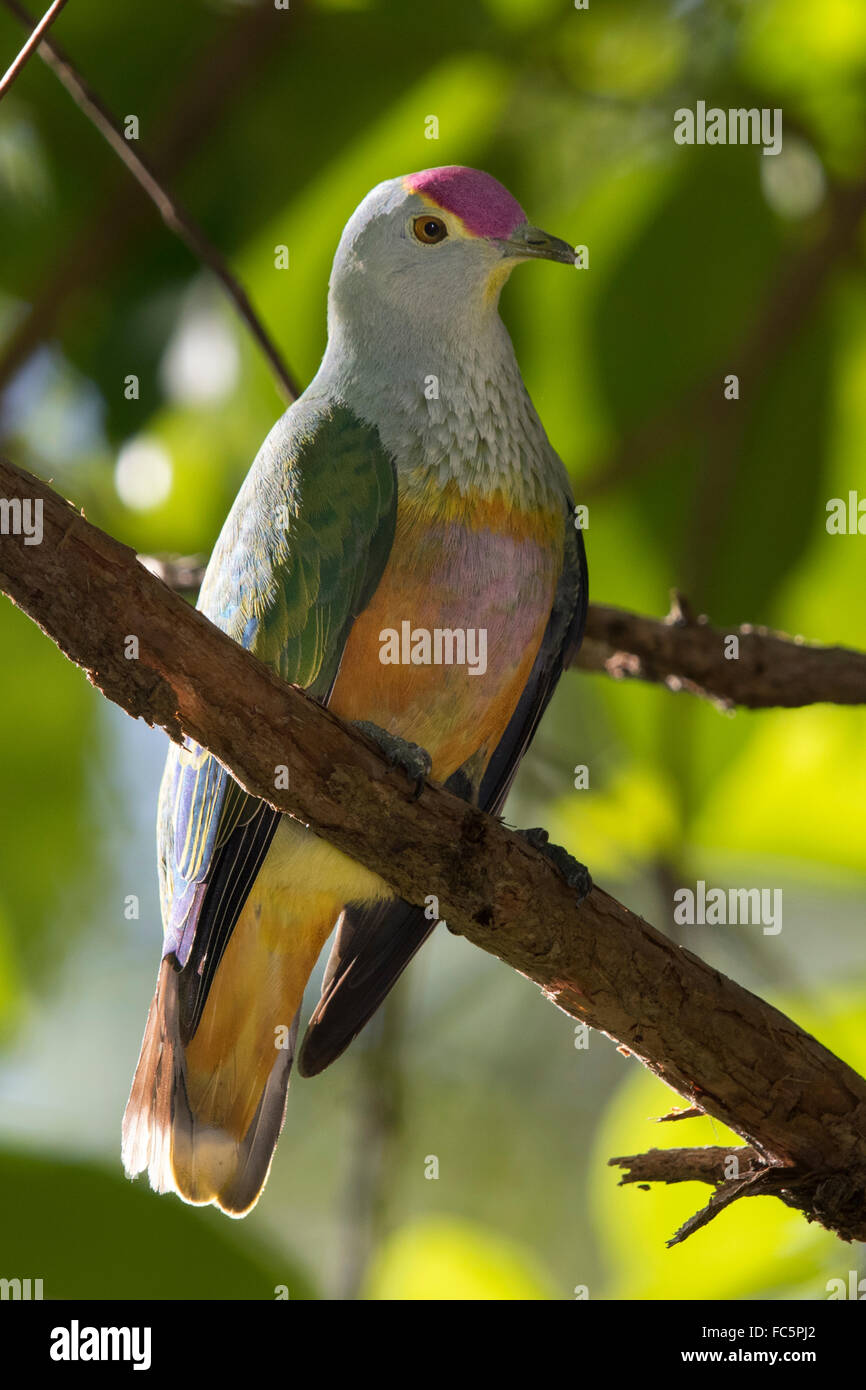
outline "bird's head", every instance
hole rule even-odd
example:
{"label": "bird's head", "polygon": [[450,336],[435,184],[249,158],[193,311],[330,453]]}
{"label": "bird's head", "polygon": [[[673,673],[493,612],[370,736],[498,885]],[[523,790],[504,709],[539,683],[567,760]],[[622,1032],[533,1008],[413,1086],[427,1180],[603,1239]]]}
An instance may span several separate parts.
{"label": "bird's head", "polygon": [[338,313],[376,315],[379,310],[392,320],[395,312],[436,323],[495,310],[500,291],[512,268],[520,261],[543,258],[574,266],[575,248],[530,224],[520,204],[501,183],[485,172],[461,166],[445,166],[382,182],[368,194],[346,225],[336,256],[331,281],[332,303]]}

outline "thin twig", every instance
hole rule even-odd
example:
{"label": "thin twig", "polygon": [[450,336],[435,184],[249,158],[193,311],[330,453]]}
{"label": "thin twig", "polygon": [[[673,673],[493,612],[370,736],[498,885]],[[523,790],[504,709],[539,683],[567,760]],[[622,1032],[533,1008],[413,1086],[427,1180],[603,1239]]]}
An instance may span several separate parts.
{"label": "thin twig", "polygon": [[[57,246],[53,263],[29,293],[22,294],[27,305],[0,350],[0,393],[37,347],[58,334],[64,310],[95,282],[103,283],[115,265],[134,249],[134,240],[150,217],[150,199],[130,197],[126,168],[114,160],[108,165],[105,196],[96,196],[92,209],[74,233]],[[289,28],[274,9],[258,5],[240,10],[225,28],[221,27],[195,67],[184,70],[183,83],[153,136],[154,161],[164,181],[176,178],[214,132],[217,123],[226,119],[224,92],[230,89],[235,99],[285,42]],[[298,32],[299,6],[293,8],[292,33]]]}
{"label": "thin twig", "polygon": [[36,49],[44,36],[67,2],[67,0],[53,0],[52,4],[32,31],[28,39],[3,76],[0,80],[0,100],[5,95]]}
{"label": "thin twig", "polygon": [[[75,102],[125,164],[141,187],[157,208],[164,222],[184,243],[192,253],[212,270],[234,303],[267,358],[285,399],[291,401],[297,398],[300,389],[259,318],[242,286],[230,269],[224,258],[177,200],[163,185],[149,162],[135,151],[115,119],[81,76],[65,54],[50,39],[43,39],[38,48],[39,55],[60,80]],[[7,8],[26,26],[32,26],[33,19],[17,0],[3,0]]]}

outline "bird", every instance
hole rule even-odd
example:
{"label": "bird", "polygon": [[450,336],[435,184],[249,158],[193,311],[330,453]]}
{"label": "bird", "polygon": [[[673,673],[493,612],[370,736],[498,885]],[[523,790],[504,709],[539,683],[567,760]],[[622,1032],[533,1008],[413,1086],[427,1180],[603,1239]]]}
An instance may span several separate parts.
{"label": "bird", "polygon": [[[495,177],[481,170],[449,165],[385,180],[364,198],[343,229],[329,282],[327,346],[315,378],[270,431],[243,483],[213,550],[197,602],[204,615],[278,674],[358,729],[421,787],[427,777],[497,817],[560,676],[580,646],[587,606],[587,564],[569,478],[528,395],[498,303],[502,288],[515,265],[539,258],[574,266],[574,247],[530,224],[519,202]],[[169,749],[160,791],[157,834],[164,951],[123,1123],[122,1159],[130,1178],[147,1170],[152,1188],[238,1217],[252,1210],[265,1184],[283,1123],[305,987],[326,941],[337,927],[318,1000],[298,1052],[297,1071],[313,1077],[338,1058],[374,1013],[436,923],[422,908],[399,899],[383,879],[241,787],[207,750],[189,738]],[[546,847],[575,870],[569,881],[587,892],[588,872],[556,846]]]}

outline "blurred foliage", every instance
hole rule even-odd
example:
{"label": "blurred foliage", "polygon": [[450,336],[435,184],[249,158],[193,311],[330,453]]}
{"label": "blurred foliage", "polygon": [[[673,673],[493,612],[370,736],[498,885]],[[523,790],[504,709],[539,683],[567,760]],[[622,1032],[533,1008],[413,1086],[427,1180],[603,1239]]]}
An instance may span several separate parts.
{"label": "blurred foliage", "polygon": [[[738,1147],[743,1140],[710,1118],[659,1127],[655,1118],[668,1112],[680,1099],[646,1070],[634,1068],[628,1084],[622,1087],[599,1129],[592,1186],[596,1216],[610,1260],[612,1280],[604,1296],[628,1299],[751,1298],[759,1287],[768,1298],[819,1298],[827,1280],[847,1276],[851,1252],[831,1234],[805,1226],[802,1216],[769,1197],[743,1200],[682,1243],[667,1250],[665,1243],[692,1214],[705,1206],[712,1189],[699,1183],[654,1186],[649,1193],[636,1184],[613,1186],[605,1166],[609,1157],[644,1152],[651,1148],[675,1148],[682,1144]],[[866,1071],[866,1048],[862,1027],[862,998],[841,988],[826,991],[818,1012],[803,997],[781,1001],[788,1012],[862,1073]]]}
{"label": "blurred foliage", "polygon": [[[674,585],[721,624],[767,623],[818,641],[865,647],[862,538],[826,534],[826,500],[866,488],[866,301],[863,225],[838,236],[840,201],[866,179],[866,20],[861,0],[610,0],[579,12],[565,0],[443,0],[434,11],[389,0],[308,0],[287,12],[238,0],[153,1],[143,11],[79,0],[59,18],[54,34],[117,116],[138,115],[142,148],[235,268],[295,373],[307,382],[324,348],[327,275],[340,230],[357,202],[376,181],[431,164],[472,163],[501,177],[538,223],[589,248],[590,269],[568,280],[556,265],[521,267],[502,298],[531,395],[591,514],[587,539],[594,598],[660,614]],[[51,1292],[271,1297],[275,1283],[327,1296],[343,1286],[355,1167],[378,1024],[320,1081],[292,1085],[287,1125],[264,1201],[240,1228],[119,1181],[119,1123],[151,988],[159,938],[151,830],[163,743],[108,709],[33,626],[3,605],[0,767],[6,813],[0,851],[1,1144],[0,1274],[44,1275]],[[619,1189],[605,1158],[660,1141],[642,1122],[667,1106],[659,1084],[599,1039],[578,1051],[572,1025],[499,964],[448,938],[426,947],[401,990],[400,1103],[382,1157],[357,1292],[366,1297],[571,1298],[580,1284],[594,1297],[824,1297],[824,1280],[858,1258],[769,1199],[742,1204],[672,1252],[663,1243],[707,1191]],[[0,107],[0,432],[8,455],[54,481],[98,524],[143,551],[207,552],[256,449],[281,408],[269,371],[212,279],[198,268],[46,69],[34,60]],[[670,930],[672,883],[784,885],[785,930],[691,928],[688,945],[785,1008],[861,1070],[866,743],[862,711],[829,708],[728,715],[686,696],[571,675],[563,683],[508,805],[514,824],[544,824],[630,904]],[[672,113],[696,104],[783,108],[784,150],[676,146]],[[22,34],[0,8],[0,55],[10,60]],[[723,401],[723,379],[744,361],[738,402]],[[694,1125],[684,1143],[719,1142],[718,1127]],[[590,791],[574,791],[573,767],[590,765]],[[123,901],[140,896],[141,920],[124,920]],[[423,1174],[429,1153],[443,1160],[437,1182]],[[289,270],[275,269],[276,246],[290,248]],[[428,115],[439,117],[439,139],[424,138]]]}
{"label": "blurred foliage", "polygon": [[363,1291],[364,1296],[372,1299],[449,1300],[531,1300],[556,1298],[556,1285],[538,1269],[531,1253],[470,1223],[440,1218],[406,1225],[384,1242],[372,1263]]}
{"label": "blurred foliage", "polygon": [[312,1286],[303,1271],[236,1235],[236,1229],[218,1219],[213,1211],[192,1210],[177,1203],[156,1204],[117,1174],[87,1164],[52,1161],[30,1153],[0,1154],[0,1179],[5,1191],[19,1194],[14,1209],[3,1209],[2,1264],[19,1277],[42,1277],[44,1298],[103,1299],[273,1299],[280,1287],[287,1289],[291,1298],[311,1298]]}

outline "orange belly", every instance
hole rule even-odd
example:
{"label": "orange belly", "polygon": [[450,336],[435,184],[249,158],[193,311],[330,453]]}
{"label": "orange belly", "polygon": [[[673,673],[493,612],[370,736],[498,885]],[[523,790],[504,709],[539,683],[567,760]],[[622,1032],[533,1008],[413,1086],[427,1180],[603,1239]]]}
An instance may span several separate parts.
{"label": "orange belly", "polygon": [[[468,512],[484,524],[469,527],[460,515],[450,517],[404,502],[399,510],[394,545],[384,574],[370,604],[353,625],[329,705],[342,718],[368,720],[427,749],[433,761],[433,778],[441,781],[478,754],[473,780],[477,781],[505,730],[531,672],[550,613],[562,563],[562,513],[527,514],[469,499]],[[414,634],[430,633],[430,654],[436,656],[435,631],[475,632],[475,674],[469,662],[446,664],[448,640],[439,647],[442,663],[386,659],[395,651],[388,633],[402,634],[406,623]],[[486,642],[486,670],[478,658]],[[412,654],[403,641],[401,658]],[[427,655],[416,641],[416,656]]]}

